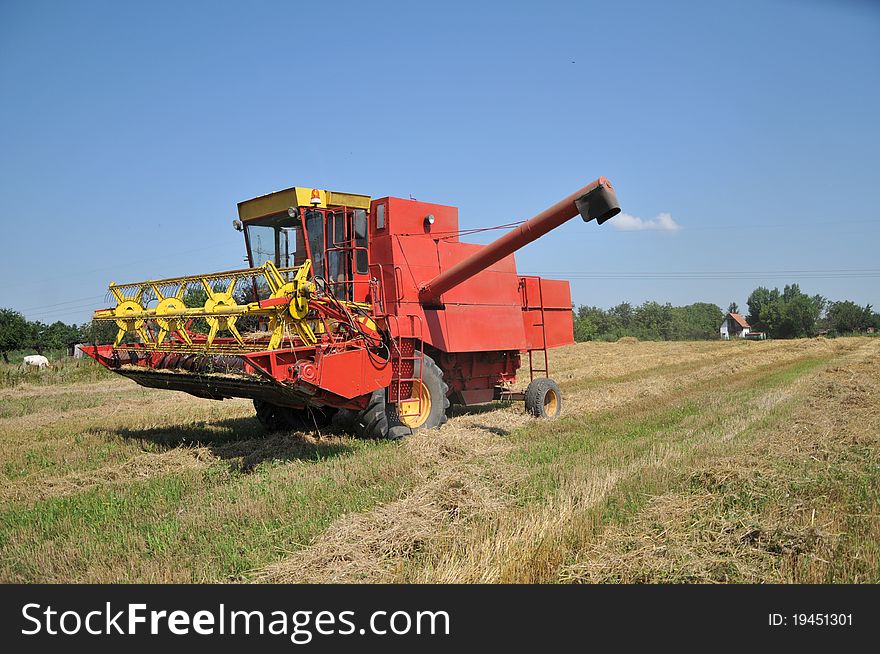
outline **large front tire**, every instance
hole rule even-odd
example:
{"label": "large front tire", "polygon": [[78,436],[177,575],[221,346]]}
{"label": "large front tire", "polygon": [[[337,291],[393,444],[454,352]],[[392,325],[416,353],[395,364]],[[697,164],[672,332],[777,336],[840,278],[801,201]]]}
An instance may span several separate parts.
{"label": "large front tire", "polygon": [[416,381],[415,395],[421,399],[405,401],[402,406],[386,403],[387,389],[379,389],[372,394],[367,408],[359,412],[340,410],[334,419],[334,424],[348,431],[353,431],[359,438],[395,440],[411,434],[416,430],[437,428],[447,421],[446,410],[449,406],[448,387],[444,381],[442,371],[431,358],[426,355],[421,359],[416,359],[413,376],[417,378],[421,375],[421,381]]}
{"label": "large front tire", "polygon": [[387,437],[389,428],[387,410],[385,398],[386,392],[384,388],[373,392],[367,408],[357,413],[353,423],[354,432],[359,438],[374,439],[382,439]]}

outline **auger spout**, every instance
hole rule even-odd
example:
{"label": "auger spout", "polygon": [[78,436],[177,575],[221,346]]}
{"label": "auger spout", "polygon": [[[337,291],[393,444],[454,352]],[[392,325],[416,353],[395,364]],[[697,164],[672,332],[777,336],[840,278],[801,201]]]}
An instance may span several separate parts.
{"label": "auger spout", "polygon": [[509,232],[476,253],[421,285],[418,297],[422,304],[437,304],[441,295],[457,286],[503,258],[580,214],[585,222],[595,219],[600,225],[621,211],[612,184],[604,177],[600,177]]}

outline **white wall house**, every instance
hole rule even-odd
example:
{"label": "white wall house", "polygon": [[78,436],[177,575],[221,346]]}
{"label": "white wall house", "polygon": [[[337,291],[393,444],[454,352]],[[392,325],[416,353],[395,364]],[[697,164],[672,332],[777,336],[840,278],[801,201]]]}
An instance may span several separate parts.
{"label": "white wall house", "polygon": [[742,338],[750,332],[750,327],[744,318],[740,314],[734,313],[728,313],[721,324],[720,331],[721,339],[728,340],[731,338]]}

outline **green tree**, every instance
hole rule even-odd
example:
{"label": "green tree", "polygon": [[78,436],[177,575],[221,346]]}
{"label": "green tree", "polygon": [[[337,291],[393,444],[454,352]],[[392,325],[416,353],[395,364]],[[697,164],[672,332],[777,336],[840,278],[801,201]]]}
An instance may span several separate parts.
{"label": "green tree", "polygon": [[574,318],[574,334],[576,342],[590,341],[594,340],[598,333],[598,327],[593,318],[597,308],[582,305],[577,308]]}
{"label": "green tree", "polygon": [[618,335],[622,335],[633,327],[634,311],[632,305],[628,302],[622,302],[609,310],[609,319],[613,326],[614,331],[619,332]]}
{"label": "green tree", "polygon": [[[117,325],[111,321],[93,321],[79,327],[79,334],[77,340],[95,345],[102,344],[110,344],[114,342],[118,329]],[[128,337],[130,342],[132,337],[129,333]]]}
{"label": "green tree", "polygon": [[757,331],[772,332],[775,325],[770,324],[779,322],[781,310],[779,306],[780,296],[778,289],[771,291],[764,287],[758,287],[752,292],[747,300],[749,312],[747,320],[751,327]]}
{"label": "green tree", "polygon": [[829,301],[822,295],[817,294],[812,296],[812,300],[815,305],[817,309],[817,320],[822,318],[826,314],[826,310],[830,305]]}
{"label": "green tree", "polygon": [[45,349],[54,350],[65,349],[67,346],[80,340],[80,329],[75,325],[69,325],[60,321],[56,321],[44,329],[42,336],[42,345]]}
{"label": "green tree", "polygon": [[739,308],[736,302],[731,302],[728,307],[728,313],[739,313]]}
{"label": "green tree", "polygon": [[718,306],[714,304],[700,302],[685,306],[673,308],[673,340],[700,340],[717,338],[720,325],[725,315]]}
{"label": "green tree", "polygon": [[690,340],[715,338],[723,316],[720,308],[716,305],[708,303],[696,303],[683,307],[673,307],[670,303],[663,304],[648,301],[634,308],[629,303],[623,303],[607,311],[599,307],[582,305],[574,311],[574,327],[576,341],[595,340],[611,340],[627,335],[649,340]]}
{"label": "green tree", "polygon": [[871,305],[861,307],[851,301],[847,300],[838,302],[831,303],[828,310],[828,319],[833,329],[840,333],[849,333],[859,331],[873,325],[873,321],[874,313]]}
{"label": "green tree", "polygon": [[764,331],[776,338],[784,337],[782,326],[784,318],[784,301],[777,295],[761,308],[758,319],[759,331]]}
{"label": "green tree", "polygon": [[798,291],[798,294],[791,294],[788,299],[783,301],[782,308],[782,318],[778,327],[776,337],[785,337],[798,338],[815,334],[815,325],[821,311],[814,299]]}
{"label": "green tree", "polygon": [[0,310],[0,353],[6,363],[9,363],[8,353],[12,351],[22,349],[28,347],[31,336],[30,326],[27,320],[18,312],[11,309],[4,308]]}
{"label": "green tree", "polygon": [[46,333],[48,326],[39,321],[28,322],[28,335],[26,347],[34,349],[38,354],[42,355],[45,349],[44,344],[45,333]]}
{"label": "green tree", "polygon": [[748,321],[753,330],[766,332],[774,338],[791,338],[807,336],[815,333],[817,324],[827,303],[826,299],[820,295],[809,296],[802,292],[798,284],[785,285],[781,293],[775,287],[772,291],[764,287],[757,287],[748,298],[749,313]]}
{"label": "green tree", "polygon": [[648,340],[670,340],[673,336],[673,314],[671,304],[667,303],[662,305],[656,302],[645,302],[634,310],[632,323],[630,329],[633,335]]}

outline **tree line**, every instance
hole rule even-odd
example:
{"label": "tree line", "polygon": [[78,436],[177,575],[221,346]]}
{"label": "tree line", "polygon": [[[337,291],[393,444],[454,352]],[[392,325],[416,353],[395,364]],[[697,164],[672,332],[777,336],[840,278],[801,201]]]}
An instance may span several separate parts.
{"label": "tree line", "polygon": [[[0,308],[0,355],[7,364],[10,353],[21,351],[35,352],[39,354],[55,352],[66,349],[70,344],[78,343],[104,344],[113,342],[117,333],[117,327],[113,321],[91,322],[81,325],[69,324],[59,321],[48,324],[38,321],[29,321],[21,313],[10,308]],[[203,287],[193,287],[188,289],[183,298],[184,304],[189,307],[204,306],[208,296]],[[247,287],[236,292],[235,297],[238,304],[244,304],[268,297],[268,289],[264,289],[264,295],[260,298],[255,289]],[[238,330],[258,329],[258,323],[255,317],[245,316],[237,321]],[[190,331],[201,333],[208,333],[209,327],[204,319],[196,319],[189,326]],[[127,343],[138,338],[129,332],[122,340]],[[215,290],[222,291],[226,290],[218,283]]]}
{"label": "tree line", "polygon": [[9,353],[19,351],[34,351],[39,354],[64,350],[71,344],[87,342],[94,343],[112,342],[116,332],[116,326],[112,323],[88,323],[80,326],[59,321],[48,324],[38,321],[29,321],[20,312],[6,308],[0,308],[0,354],[5,362],[9,364]]}
{"label": "tree line", "polygon": [[[612,341],[628,335],[643,340],[702,340],[719,338],[719,328],[726,314],[715,304],[700,302],[684,306],[677,306],[650,301],[637,306],[624,302],[608,309],[580,304],[574,311],[575,341],[605,340]],[[749,295],[747,321],[753,331],[765,332],[770,338],[794,338],[827,334],[831,336],[863,332],[872,328],[880,332],[880,314],[874,311],[871,305],[861,306],[849,300],[831,301],[820,295],[808,295],[802,292],[798,284],[785,285],[783,290],[758,287]],[[740,313],[737,303],[730,303],[727,312]]]}
{"label": "tree line", "polygon": [[632,336],[644,340],[699,340],[717,337],[723,314],[717,305],[706,303],[697,303],[685,306],[676,307],[668,303],[646,302],[637,306],[624,302],[606,310],[598,307],[581,305],[575,311],[574,323],[575,341],[616,340],[621,337]]}
{"label": "tree line", "polygon": [[773,338],[797,338],[826,333],[830,335],[847,334],[880,329],[880,316],[869,304],[862,307],[849,300],[831,301],[820,295],[808,295],[802,292],[798,284],[785,285],[781,293],[778,288],[758,287],[749,295],[747,320],[753,331],[763,331]]}
{"label": "tree line", "polygon": [[[649,301],[637,306],[624,302],[608,309],[593,306],[581,305],[574,309],[574,333],[576,341],[613,340],[626,336],[647,340],[702,340],[718,338],[720,326],[725,314],[718,305],[701,302],[680,306]],[[861,306],[849,300],[831,301],[820,295],[808,295],[802,292],[798,284],[790,284],[781,290],[758,287],[749,295],[747,320],[752,330],[764,332],[772,338],[796,338],[826,333],[830,335],[857,333],[872,329],[880,332],[880,315],[869,305]],[[0,308],[0,354],[8,364],[10,352],[29,350],[41,354],[65,349],[71,343],[111,343],[117,332],[113,322],[89,323],[79,326],[58,321],[49,324],[27,320],[21,313],[9,308]],[[731,303],[727,311],[740,313],[736,303]],[[204,302],[204,296],[187,303],[194,306]],[[198,324],[193,327],[200,332]]]}

